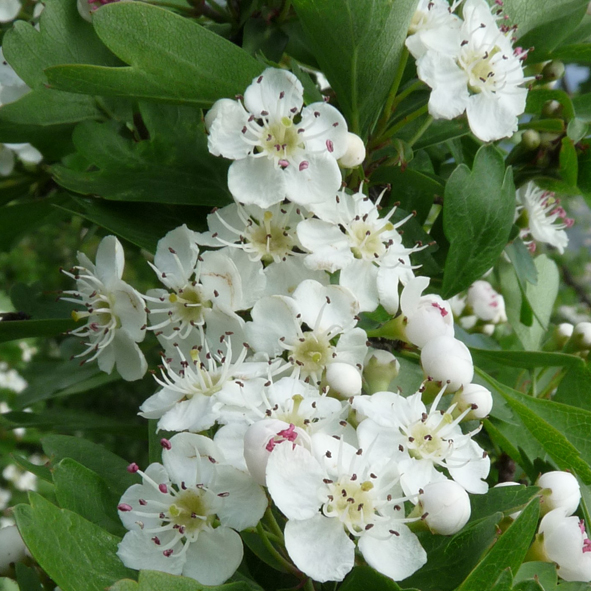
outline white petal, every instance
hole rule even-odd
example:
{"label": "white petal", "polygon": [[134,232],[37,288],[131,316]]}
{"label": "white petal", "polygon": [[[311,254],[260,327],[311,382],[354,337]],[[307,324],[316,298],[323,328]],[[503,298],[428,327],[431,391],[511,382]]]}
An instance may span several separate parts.
{"label": "white petal", "polygon": [[239,273],[241,280],[241,285],[247,288],[242,290],[241,299],[237,304],[235,309],[242,310],[250,308],[259,300],[262,295],[265,288],[266,280],[263,270],[263,264],[259,261],[252,261],[244,250],[239,249],[225,248],[222,252],[231,259]]}
{"label": "white petal", "polygon": [[[454,454],[448,463],[449,473],[456,482],[465,488],[468,492],[476,494],[485,494],[488,490],[488,484],[483,480],[488,476],[490,469],[490,457],[487,455],[483,457],[483,450],[473,441],[469,441],[467,445],[458,450],[456,460],[456,454]],[[456,468],[449,467],[454,461],[459,461],[464,464]]]}
{"label": "white petal", "polygon": [[170,439],[171,448],[163,451],[162,458],[163,464],[172,481],[178,484],[184,481],[188,488],[198,483],[208,483],[209,478],[204,473],[204,467],[211,463],[208,458],[202,462],[202,457],[211,457],[218,461],[223,460],[221,452],[210,438],[201,435],[190,433],[179,433]]}
{"label": "white petal", "polygon": [[347,147],[347,123],[339,111],[327,103],[313,103],[302,110],[302,117],[298,127],[305,130],[301,135],[306,145],[306,150],[317,153],[327,153],[333,158],[338,159],[345,154]]}
{"label": "white petal", "polygon": [[98,248],[96,258],[96,273],[99,279],[106,285],[115,279],[121,279],[125,262],[123,249],[118,239],[114,236],[108,236],[103,238]]}
{"label": "white petal", "polygon": [[378,304],[378,288],[377,284],[378,272],[378,267],[371,262],[359,259],[354,259],[347,267],[342,269],[339,281],[340,285],[349,289],[359,301],[360,311],[364,312],[376,310]]}
{"label": "white petal", "polygon": [[258,352],[264,352],[271,356],[280,355],[284,350],[280,345],[279,339],[284,337],[288,340],[296,335],[296,315],[300,312],[297,303],[291,298],[280,296],[263,297],[253,308],[251,313],[253,321],[246,324],[247,343]]}
{"label": "white petal", "polygon": [[246,90],[244,96],[244,103],[248,111],[258,118],[266,111],[270,120],[277,121],[284,117],[292,118],[294,114],[291,109],[300,112],[303,102],[303,87],[295,75],[286,70],[272,68],[268,68],[259,76],[254,79],[252,83]]}
{"label": "white petal", "polygon": [[467,109],[468,123],[469,121],[471,131],[482,141],[491,141],[510,136],[516,131],[518,122],[517,116],[513,111],[509,109],[493,94],[484,92],[472,96],[468,102]]}
{"label": "white petal", "polygon": [[131,531],[126,534],[118,547],[117,555],[126,567],[138,570],[142,569],[155,570],[176,575],[180,575],[182,571],[185,560],[185,556],[177,556],[182,546],[180,541],[172,547],[173,551],[172,555],[168,557],[164,556],[162,552],[159,548],[165,543],[165,536],[161,534],[158,536],[161,540],[161,546],[156,545],[151,539],[150,535],[141,531]]}
{"label": "white petal", "polygon": [[285,191],[288,198],[293,202],[304,206],[322,201],[329,195],[337,192],[341,186],[342,179],[340,170],[337,161],[328,154],[319,154],[307,153],[297,159],[290,160],[290,164],[283,172],[285,180]]}
{"label": "white petal", "polygon": [[291,445],[284,443],[275,447],[269,458],[267,466],[267,487],[276,505],[289,519],[308,519],[316,515],[321,505],[319,491],[325,486],[321,480],[326,476],[321,467],[308,450],[299,445]]}
{"label": "white petal", "polygon": [[341,334],[336,347],[336,356],[333,360],[355,366],[363,365],[368,348],[367,345],[367,334],[363,329],[356,327]]}
{"label": "white petal", "polygon": [[241,309],[239,307],[243,300],[243,287],[240,274],[236,265],[230,258],[225,251],[208,251],[202,254],[202,263],[200,275],[200,281],[205,289],[208,298],[209,298],[226,313]]}
{"label": "white petal", "polygon": [[236,532],[225,527],[219,527],[212,531],[201,531],[196,542],[190,544],[186,554],[186,562],[182,571],[183,576],[191,577],[204,585],[221,585],[232,576],[242,561],[243,553],[243,547],[241,538]]}
{"label": "white petal", "polygon": [[244,436],[248,427],[248,423],[233,423],[221,427],[216,433],[214,437],[214,442],[222,451],[227,462],[236,468],[245,472],[248,471],[244,457]]}
{"label": "white petal", "polygon": [[160,418],[164,413],[172,408],[175,404],[177,402],[183,398],[183,393],[167,388],[162,388],[157,392],[148,398],[140,407],[140,412],[139,414],[145,418],[152,419]]}
{"label": "white petal", "polygon": [[[16,152],[20,160],[26,163],[33,164],[38,164],[43,159],[43,155],[35,147],[28,143],[21,144],[6,144],[4,145]],[[13,102],[9,99],[12,97],[7,97],[5,91],[2,94],[2,104],[9,102]],[[19,87],[16,98],[19,98],[23,93]]]}
{"label": "white petal", "polygon": [[194,274],[199,250],[196,244],[196,234],[183,224],[183,225],[167,233],[163,238],[159,240],[154,260],[154,263],[160,272],[166,275],[163,281],[165,285],[175,288],[184,288]]}
{"label": "white petal", "polygon": [[8,148],[0,144],[0,176],[9,176],[12,172],[14,168],[15,163],[14,152]]}
{"label": "white petal", "polygon": [[275,166],[273,161],[265,157],[254,157],[250,156],[232,163],[228,172],[228,187],[234,198],[241,203],[258,205],[262,208],[267,208],[274,204],[282,201],[286,196],[287,191],[285,171]]}
{"label": "white petal", "polygon": [[359,548],[368,564],[383,574],[397,581],[403,580],[415,572],[427,562],[427,556],[417,537],[403,523],[394,523],[391,528],[400,535],[390,534],[386,531],[376,533],[382,533],[384,537],[371,536],[371,532],[362,536],[359,541]]}
{"label": "white petal", "polygon": [[144,340],[146,333],[145,327],[147,322],[147,314],[145,310],[145,303],[137,291],[129,285],[119,279],[114,285],[112,281],[111,299],[114,299],[112,310],[119,320],[122,328],[135,342],[140,342]]}
{"label": "white petal", "polygon": [[285,541],[287,550],[295,565],[303,572],[318,582],[335,581],[341,581],[354,566],[355,545],[346,534],[340,521],[335,518],[327,518],[320,514],[310,519],[301,521],[295,520],[288,521],[285,528]]}
{"label": "white petal", "polygon": [[323,271],[318,271],[312,270],[301,264],[300,257],[288,257],[287,260],[279,263],[272,263],[266,267],[265,274],[267,279],[265,291],[265,295],[279,295],[292,296],[295,290],[300,283],[306,280],[314,280],[324,285],[328,285],[330,281],[329,275]]}
{"label": "white petal", "polygon": [[188,430],[195,432],[203,431],[213,426],[220,414],[213,409],[214,401],[211,397],[200,395],[195,395],[191,399],[176,403],[172,408],[163,414],[158,424],[158,429],[177,432]]}
{"label": "white petal", "polygon": [[312,253],[304,258],[307,268],[317,270],[324,270],[331,273],[344,268],[353,261],[354,257],[350,249],[348,240],[338,226],[316,219],[308,219],[299,223],[297,227],[298,238],[305,249]]}
{"label": "white petal", "polygon": [[[141,350],[124,329],[117,329],[115,336],[109,348],[113,350],[117,371],[125,381],[133,381],[141,379],[147,371],[147,363]],[[104,355],[100,354],[99,360]]]}
{"label": "white petal", "polygon": [[423,291],[428,287],[430,282],[429,277],[419,276],[412,279],[405,285],[400,298],[400,308],[403,314],[408,317],[412,316],[418,308],[419,301]]}
{"label": "white petal", "polygon": [[21,9],[21,2],[18,0],[2,0],[2,3],[0,5],[0,23],[4,23],[9,22],[15,19],[18,15]]}
{"label": "white petal", "polygon": [[252,132],[243,133],[243,129],[247,126],[249,115],[239,102],[228,99],[221,99],[214,104],[206,116],[206,124],[209,133],[208,142],[209,151],[216,156],[222,156],[229,159],[236,160],[247,157],[253,146],[243,141],[247,138],[251,140],[255,138]]}

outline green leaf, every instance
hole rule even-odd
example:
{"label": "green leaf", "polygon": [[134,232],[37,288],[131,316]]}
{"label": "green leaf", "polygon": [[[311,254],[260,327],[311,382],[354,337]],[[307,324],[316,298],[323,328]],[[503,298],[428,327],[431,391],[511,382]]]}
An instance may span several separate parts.
{"label": "green leaf", "polygon": [[20,562],[15,564],[16,576],[20,591],[45,591],[41,583],[37,572],[33,567],[29,567]]}
{"label": "green leaf", "polygon": [[505,366],[528,369],[532,369],[540,367],[562,367],[579,368],[584,366],[583,360],[578,356],[559,353],[552,353],[533,351],[515,351],[489,350],[474,348],[470,348],[474,361],[478,365],[485,361],[490,361],[498,363]]}
{"label": "green leaf", "polygon": [[97,474],[105,481],[109,489],[115,496],[119,497],[132,485],[140,482],[139,477],[126,471],[129,462],[100,446],[82,438],[62,435],[49,435],[41,440],[44,451],[54,466],[65,458],[71,458]]}
{"label": "green leaf", "polygon": [[44,480],[47,482],[53,482],[51,471],[47,466],[34,464],[25,458],[15,454],[11,454],[11,460],[22,468],[23,470],[28,471],[34,474],[39,478]]}
{"label": "green leaf", "polygon": [[591,94],[584,94],[573,98],[573,103],[574,109],[578,118],[586,122],[591,122]]}
{"label": "green leaf", "polygon": [[482,555],[494,540],[497,533],[497,525],[503,517],[502,513],[497,513],[484,519],[470,523],[458,533],[451,537],[437,536],[430,534],[420,535],[420,540],[428,555],[428,562],[417,572],[401,583],[402,588],[413,587],[420,589],[431,589],[435,580],[439,591],[453,591],[478,563]]}
{"label": "green leaf", "polygon": [[513,579],[512,574],[510,569],[505,569],[501,574],[496,581],[490,591],[511,591],[513,585]]}
{"label": "green leaf", "polygon": [[494,582],[504,570],[509,568],[513,572],[517,572],[529,548],[537,528],[539,513],[539,503],[537,499],[533,499],[504,533],[500,537],[490,551],[456,591],[472,591],[476,589],[480,591],[486,591],[492,589]]}
{"label": "green leaf", "polygon": [[552,53],[552,57],[567,62],[587,63],[591,62],[591,45],[587,43],[579,44],[564,46],[559,48]]}
{"label": "green leaf", "polygon": [[470,520],[474,521],[498,512],[504,513],[505,515],[510,514],[522,509],[524,505],[528,504],[533,498],[537,496],[540,490],[538,487],[527,487],[520,485],[495,488],[490,488],[485,495],[471,495],[470,500],[472,509]]}
{"label": "green leaf", "polygon": [[[576,148],[575,148],[573,140],[568,137],[564,137],[561,142],[561,147],[559,157],[559,169],[562,179],[571,186],[576,187],[578,176],[578,164]],[[569,128],[573,121],[576,121],[576,118],[569,123]]]}
{"label": "green leaf", "polygon": [[525,283],[527,282],[533,285],[537,285],[538,277],[538,272],[531,254],[521,239],[516,239],[506,247],[505,251],[514,266],[517,277],[521,285],[522,289],[525,289]]}
{"label": "green leaf", "polygon": [[564,121],[561,119],[537,119],[533,120],[519,124],[519,129],[532,129],[540,131],[544,131],[554,133],[563,133],[565,129]]}
{"label": "green leaf", "polygon": [[61,507],[77,513],[86,519],[115,535],[122,536],[127,532],[122,525],[118,517],[116,508],[120,497],[112,493],[106,483],[98,474],[69,458],[65,458],[53,467],[53,474],[56,496]]}
{"label": "green leaf", "polygon": [[547,101],[554,100],[558,101],[562,106],[563,110],[563,114],[567,120],[569,120],[575,117],[575,109],[573,105],[573,102],[567,93],[561,90],[535,89],[528,92],[526,107],[526,113],[540,114],[544,105]]}
{"label": "green leaf", "polygon": [[321,67],[337,94],[340,106],[349,122],[352,131],[365,137],[379,116],[397,71],[409,25],[418,0],[396,0],[395,4],[376,0],[295,0],[294,5],[307,37],[310,47],[317,58]]}
{"label": "green leaf", "polygon": [[503,261],[500,265],[500,277],[502,292],[505,300],[507,316],[510,324],[526,350],[530,351],[539,349],[542,338],[547,329],[553,306],[558,292],[559,282],[559,274],[555,263],[544,254],[535,258],[534,262],[538,273],[538,285],[533,285],[528,283],[525,287],[525,295],[534,313],[532,324],[528,326],[521,322],[521,314],[524,297],[513,266]]}
{"label": "green leaf", "polygon": [[537,581],[533,580],[527,580],[529,581],[524,581],[520,583],[513,587],[513,591],[546,591]]}
{"label": "green leaf", "polygon": [[227,188],[228,161],[210,155],[199,109],[188,107],[142,103],[140,110],[150,138],[139,142],[129,137],[124,137],[109,123],[87,122],[80,124],[75,130],[73,138],[78,152],[94,165],[94,169],[87,171],[69,169],[62,165],[53,166],[53,171],[56,181],[69,190],[87,195],[97,194],[105,198],[120,201],[135,201],[198,205],[203,204],[221,206],[232,200]]}
{"label": "green leaf", "polygon": [[192,578],[178,576],[156,571],[142,570],[140,572],[138,582],[125,580],[117,582],[109,591],[252,591],[252,587],[246,582],[237,582],[229,583],[219,586],[206,586],[202,585]]}
{"label": "green leaf", "polygon": [[70,319],[45,319],[43,320],[5,321],[0,322],[0,343],[21,339],[33,337],[50,337],[59,335],[75,328],[77,323]]}
{"label": "green leaf", "polygon": [[457,120],[452,121],[440,120],[434,120],[427,130],[413,146],[415,150],[423,149],[432,146],[437,145],[446,141],[464,136],[471,132],[467,121]]}
{"label": "green leaf", "polygon": [[190,20],[165,9],[142,3],[121,2],[102,7],[94,16],[93,25],[97,34],[108,47],[130,67],[119,68],[101,67],[87,65],[59,66],[47,70],[47,76],[52,87],[79,93],[106,96],[123,96],[207,107],[220,98],[242,94],[250,83],[263,69],[262,65],[236,45]]}
{"label": "green leaf", "polygon": [[369,566],[356,566],[349,573],[340,587],[338,591],[365,591],[369,589],[372,591],[398,591],[402,588],[391,579],[379,573]]}
{"label": "green leaf", "polygon": [[571,367],[561,381],[553,398],[554,402],[559,402],[591,411],[591,368],[584,362]]}
{"label": "green leaf", "polygon": [[466,165],[457,166],[446,184],[444,199],[443,216],[444,233],[451,245],[445,265],[442,292],[442,296],[446,299],[467,288],[494,264],[506,246],[513,223],[515,207],[515,193],[511,169],[506,171],[502,157],[494,146],[483,146],[476,155],[472,172]]}
{"label": "green leaf", "polygon": [[[575,144],[588,135],[589,129],[589,124],[581,118],[576,117],[570,121],[567,127],[567,134],[571,141]],[[576,178],[574,183],[576,185]]]}
{"label": "green leaf", "polygon": [[65,591],[102,591],[121,578],[133,576],[133,571],[124,567],[116,554],[118,538],[70,511],[59,509],[39,495],[31,491],[30,496],[31,505],[18,505],[15,509],[15,516],[19,530],[30,552],[52,579]]}
{"label": "green leaf", "polygon": [[545,591],[554,591],[557,583],[557,574],[555,564],[544,562],[525,562],[520,568],[514,578],[514,583],[524,582],[536,578],[542,586]]}
{"label": "green leaf", "polygon": [[511,389],[497,382],[497,389],[503,396],[511,408],[521,419],[529,432],[544,448],[560,469],[574,471],[587,484],[591,483],[591,469],[589,465],[591,461],[591,412],[552,401],[533,398]]}

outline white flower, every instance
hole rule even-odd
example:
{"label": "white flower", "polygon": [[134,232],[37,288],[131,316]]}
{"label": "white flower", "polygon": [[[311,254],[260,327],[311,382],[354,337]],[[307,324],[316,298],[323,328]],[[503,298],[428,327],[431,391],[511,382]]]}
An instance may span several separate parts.
{"label": "white flower", "polygon": [[351,132],[348,132],[347,137],[347,145],[346,152],[338,160],[340,166],[347,168],[354,168],[360,165],[364,161],[366,154],[366,150],[362,139],[357,135]]}
{"label": "white flower", "polygon": [[423,519],[432,533],[443,535],[451,535],[460,531],[469,520],[471,513],[470,499],[464,488],[451,479],[427,484],[419,494],[418,503]]}
{"label": "white flower", "polygon": [[267,266],[264,271],[266,279],[266,284],[264,295],[281,295],[292,296],[299,284],[307,280],[312,280],[323,285],[330,285],[330,276],[325,272],[321,270],[312,270],[303,265],[301,256],[290,256],[286,260],[279,263],[272,263]]}
{"label": "white flower", "polygon": [[584,522],[575,516],[567,516],[564,508],[558,508],[548,513],[542,518],[539,528],[539,535],[534,545],[545,560],[556,563],[558,575],[566,581],[574,581],[591,582],[591,541],[586,534]]}
{"label": "white flower", "polygon": [[439,29],[434,30],[429,40],[429,48],[417,62],[418,77],[431,87],[432,91],[429,100],[429,113],[437,119],[452,119],[466,111],[471,131],[481,140],[490,141],[506,137],[517,131],[518,116],[524,112],[527,90],[522,85],[529,80],[524,77],[521,61],[525,54],[512,48],[509,35],[499,30],[486,0],[467,0],[463,9],[464,20],[460,29],[450,31],[457,33],[454,43],[450,43],[449,34],[439,35]]}
{"label": "white flower", "polygon": [[[335,362],[344,362],[361,368],[367,349],[367,335],[361,328],[354,328],[356,322],[355,317],[358,311],[358,304],[350,290],[334,285],[324,286],[308,279],[299,285],[292,298],[281,296],[264,297],[255,304],[251,313],[253,321],[246,324],[247,340],[254,351],[264,353],[271,357],[278,357],[287,351],[287,362],[292,368],[291,377],[308,378],[319,384],[327,364]],[[336,346],[331,343],[336,337],[340,338]],[[305,324],[309,330],[304,330]]]}
{"label": "white flower", "polygon": [[[532,181],[517,190],[516,196],[518,205],[516,211],[516,220],[524,226],[519,235],[525,240],[529,235],[535,241],[547,243],[556,248],[562,254],[568,243],[568,236],[565,230],[573,225],[574,219],[568,218],[565,211],[560,205],[560,200],[556,198],[554,193],[538,188]],[[530,249],[535,251],[535,244],[530,242]]]}
{"label": "white flower", "polygon": [[449,336],[439,336],[427,342],[421,352],[420,360],[424,372],[427,378],[445,386],[448,393],[455,392],[461,387],[471,383],[474,372],[473,362],[469,350],[461,341]]}
{"label": "white flower", "polygon": [[324,103],[314,103],[303,109],[303,87],[296,77],[288,71],[268,68],[246,89],[243,106],[240,102],[223,99],[214,104],[214,116],[207,119],[210,152],[234,160],[228,174],[229,189],[236,200],[245,204],[254,204],[264,208],[280,202],[286,197],[301,205],[318,202],[338,190],[341,184],[341,176],[337,161],[345,153],[347,146],[347,125],[341,114],[333,107]]}
{"label": "white flower", "polygon": [[204,233],[196,233],[197,244],[213,247],[227,246],[244,250],[254,262],[261,260],[266,263],[284,261],[287,256],[293,255],[293,247],[300,247],[295,230],[297,223],[304,218],[302,211],[293,204],[276,204],[266,209],[262,209],[256,205],[244,206],[237,204],[231,204],[208,215],[208,223],[209,231]]}
{"label": "white flower", "polygon": [[402,314],[405,318],[405,334],[408,341],[421,348],[436,337],[443,336],[454,337],[453,316],[450,305],[439,296],[434,294],[420,295],[429,286],[429,278],[421,276],[412,278],[405,286],[401,295],[400,302]]}
{"label": "white flower", "polygon": [[26,557],[27,548],[16,526],[0,527],[0,574],[6,574],[9,569],[11,564],[22,561]]}
{"label": "white flower", "polygon": [[536,482],[536,485],[547,490],[542,491],[541,504],[541,509],[543,514],[547,513],[555,509],[560,508],[564,510],[566,516],[572,515],[578,507],[581,497],[580,487],[576,478],[573,474],[562,471],[551,471],[541,475]]}
{"label": "white flower", "polygon": [[455,48],[458,32],[461,26],[462,20],[452,13],[460,2],[454,2],[451,8],[447,0],[419,0],[409,28],[409,35],[404,43],[415,59],[420,58],[435,41],[437,47],[444,43],[448,44],[448,51],[452,52]]}
{"label": "white flower", "polygon": [[375,469],[370,460],[365,458],[362,450],[327,435],[317,434],[312,439],[312,452],[299,445],[281,444],[270,456],[267,468],[267,480],[269,491],[275,503],[288,519],[285,529],[285,542],[288,553],[298,568],[318,582],[339,581],[353,568],[355,557],[355,540],[362,555],[369,565],[394,580],[401,580],[409,576],[426,563],[426,555],[418,540],[405,524],[404,506],[395,465]]}
{"label": "white flower", "polygon": [[124,266],[124,253],[121,245],[115,236],[107,236],[101,241],[97,253],[95,266],[83,253],[78,253],[79,264],[70,272],[63,272],[77,281],[77,290],[63,292],[76,298],[66,297],[62,300],[84,305],[85,310],[72,312],[74,320],[87,319],[86,325],[71,331],[71,334],[87,339],[85,351],[75,357],[91,356],[81,363],[86,363],[96,359],[101,370],[109,374],[115,366],[123,379],[130,381],[140,379],[146,371],[147,363],[137,344],[145,338],[146,320],[145,304],[138,292],[121,279]]}
{"label": "white flower", "polygon": [[486,418],[490,413],[492,409],[493,403],[492,395],[490,391],[482,386],[474,383],[475,384],[469,384],[458,390],[454,397],[452,402],[456,404],[456,411],[458,414],[470,409],[467,415],[464,416],[465,420],[480,420]]}
{"label": "white flower", "polygon": [[505,310],[505,305],[503,296],[496,292],[488,281],[480,280],[472,284],[468,290],[467,297],[467,304],[478,318],[484,321],[495,324],[507,321]]}
{"label": "white flower", "polygon": [[438,480],[445,480],[445,476],[437,471],[437,467],[447,470],[452,478],[469,492],[480,494],[487,492],[488,486],[483,480],[488,475],[491,460],[471,438],[480,429],[464,434],[459,425],[463,415],[453,419],[453,405],[445,413],[436,409],[444,391],[440,391],[428,412],[421,399],[422,393],[418,392],[407,398],[393,392],[378,392],[370,396],[356,396],[352,402],[353,408],[367,417],[360,423],[357,432],[361,446],[382,458],[384,462],[397,461],[401,477],[401,485],[406,495],[415,495],[429,483]]}
{"label": "white flower", "polygon": [[373,311],[380,303],[391,313],[398,312],[398,286],[400,281],[405,283],[413,277],[409,256],[417,247],[408,249],[403,246],[398,229],[408,218],[393,224],[390,220],[397,208],[392,208],[384,217],[380,217],[378,207],[384,192],[374,204],[367,196],[360,192],[352,195],[343,190],[331,199],[326,199],[322,203],[309,205],[310,209],[318,218],[304,220],[298,224],[297,233],[303,247],[310,253],[304,260],[305,265],[311,269],[333,272],[341,270],[339,283],[353,292],[359,301],[361,311]]}
{"label": "white flower", "polygon": [[238,531],[256,525],[266,509],[267,501],[263,491],[248,475],[225,463],[222,454],[210,439],[198,435],[182,433],[164,442],[163,465],[156,463],[150,465],[143,474],[133,463],[129,468],[142,476],[143,483],[134,485],[125,492],[118,507],[121,520],[129,531],[119,545],[118,556],[126,566],[136,569],[150,569],[191,577],[205,585],[221,585],[233,574],[242,560],[243,546]]}
{"label": "white flower", "polygon": [[585,350],[591,349],[591,322],[579,322],[574,326],[572,334],[571,339],[578,349]]}
{"label": "white flower", "polygon": [[0,23],[5,23],[10,22],[16,19],[22,7],[21,0],[3,0],[0,3]]}

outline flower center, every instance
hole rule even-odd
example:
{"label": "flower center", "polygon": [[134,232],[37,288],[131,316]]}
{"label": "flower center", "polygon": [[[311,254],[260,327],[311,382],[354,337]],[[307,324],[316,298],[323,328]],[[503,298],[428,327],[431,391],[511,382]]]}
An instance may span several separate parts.
{"label": "flower center", "polygon": [[211,302],[204,297],[203,290],[199,284],[187,286],[176,293],[169,294],[169,301],[175,305],[174,320],[184,322],[200,325],[204,323],[204,310],[212,307]]}
{"label": "flower center", "polygon": [[395,227],[389,222],[382,227],[378,229],[374,226],[364,221],[353,221],[350,225],[349,230],[349,234],[355,245],[351,249],[356,259],[374,260],[380,257],[386,252],[386,247],[380,236],[382,232],[391,230]]}
{"label": "flower center", "polygon": [[297,130],[292,120],[288,117],[283,117],[279,120],[265,125],[261,139],[261,148],[269,157],[288,158],[301,146],[302,142]]}
{"label": "flower center", "polygon": [[332,356],[333,348],[330,343],[328,336],[324,334],[319,335],[314,332],[308,332],[303,335],[295,344],[288,359],[294,364],[299,366],[302,372],[310,374],[320,374],[329,362]]}
{"label": "flower center", "polygon": [[353,535],[358,535],[373,526],[373,518],[375,511],[372,490],[375,486],[370,481],[358,482],[355,474],[348,476],[341,476],[337,482],[330,483],[328,487],[329,491],[326,502],[322,509],[324,515],[328,517],[337,517]]}
{"label": "flower center", "polygon": [[182,492],[169,507],[170,521],[180,528],[184,528],[185,532],[190,533],[210,527],[213,523],[215,517],[213,509],[207,499],[208,493],[204,490],[193,490],[189,489]]}
{"label": "flower center", "polygon": [[468,84],[468,88],[473,94],[477,94],[486,89],[494,91],[497,81],[495,78],[495,66],[492,58],[502,50],[496,46],[492,49],[484,53],[469,51],[460,57],[460,65],[467,73],[469,77]]}
{"label": "flower center", "polygon": [[418,421],[408,429],[408,451],[411,456],[416,459],[438,459],[443,458],[449,448],[450,442],[442,437],[438,434],[441,429],[453,421],[453,417],[447,413],[441,415],[441,418],[435,426],[431,417],[438,419],[435,415],[427,416],[425,415],[422,420]]}
{"label": "flower center", "polygon": [[295,241],[293,237],[286,229],[279,224],[272,224],[273,214],[267,210],[264,215],[263,224],[257,224],[254,223],[245,230],[246,238],[251,244],[263,262],[269,263],[274,261],[278,262],[284,259],[292,251]]}

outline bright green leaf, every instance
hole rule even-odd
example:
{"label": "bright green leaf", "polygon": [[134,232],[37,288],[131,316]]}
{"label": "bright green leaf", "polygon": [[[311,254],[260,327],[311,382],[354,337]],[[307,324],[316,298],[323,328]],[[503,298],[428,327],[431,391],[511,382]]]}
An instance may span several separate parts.
{"label": "bright green leaf", "polygon": [[346,577],[338,591],[365,591],[369,589],[372,591],[398,591],[402,588],[391,579],[379,573],[369,566],[356,566]]}
{"label": "bright green leaf", "polygon": [[506,515],[520,510],[538,494],[540,489],[537,487],[526,487],[521,485],[519,486],[513,486],[494,488],[490,488],[484,495],[471,495],[470,500],[472,509],[471,514],[471,521],[477,520],[498,512],[502,512]]}
{"label": "bright green leaf", "polygon": [[536,578],[540,583],[545,591],[554,591],[557,583],[557,574],[555,564],[544,562],[525,562],[520,568],[514,578],[515,584]]}
{"label": "bright green leaf", "polygon": [[[589,124],[582,119],[576,117],[569,122],[567,129],[567,134],[574,144],[578,143],[582,139],[588,135],[589,129]],[[574,184],[576,184],[576,178]]]}
{"label": "bright green leaf", "polygon": [[533,351],[514,351],[488,350],[475,348],[471,348],[472,355],[477,365],[483,361],[492,361],[505,366],[528,369],[532,369],[540,367],[566,367],[579,368],[584,366],[584,362],[581,358],[574,355],[569,355],[561,353],[553,353]]}
{"label": "bright green leaf", "polygon": [[442,297],[448,298],[469,287],[475,280],[480,278],[496,261],[506,246],[513,223],[515,207],[515,192],[511,170],[505,168],[502,156],[493,146],[483,146],[476,155],[472,172],[466,165],[459,165],[451,175],[446,185],[444,198],[443,223],[445,234],[451,245],[445,265],[442,293]]}
{"label": "bright green leaf", "polygon": [[[575,187],[578,179],[578,164],[576,148],[575,148],[573,140],[568,137],[564,137],[561,142],[561,147],[559,157],[559,169],[562,179],[571,186]],[[569,122],[569,128],[573,121],[576,121],[576,119]]]}

